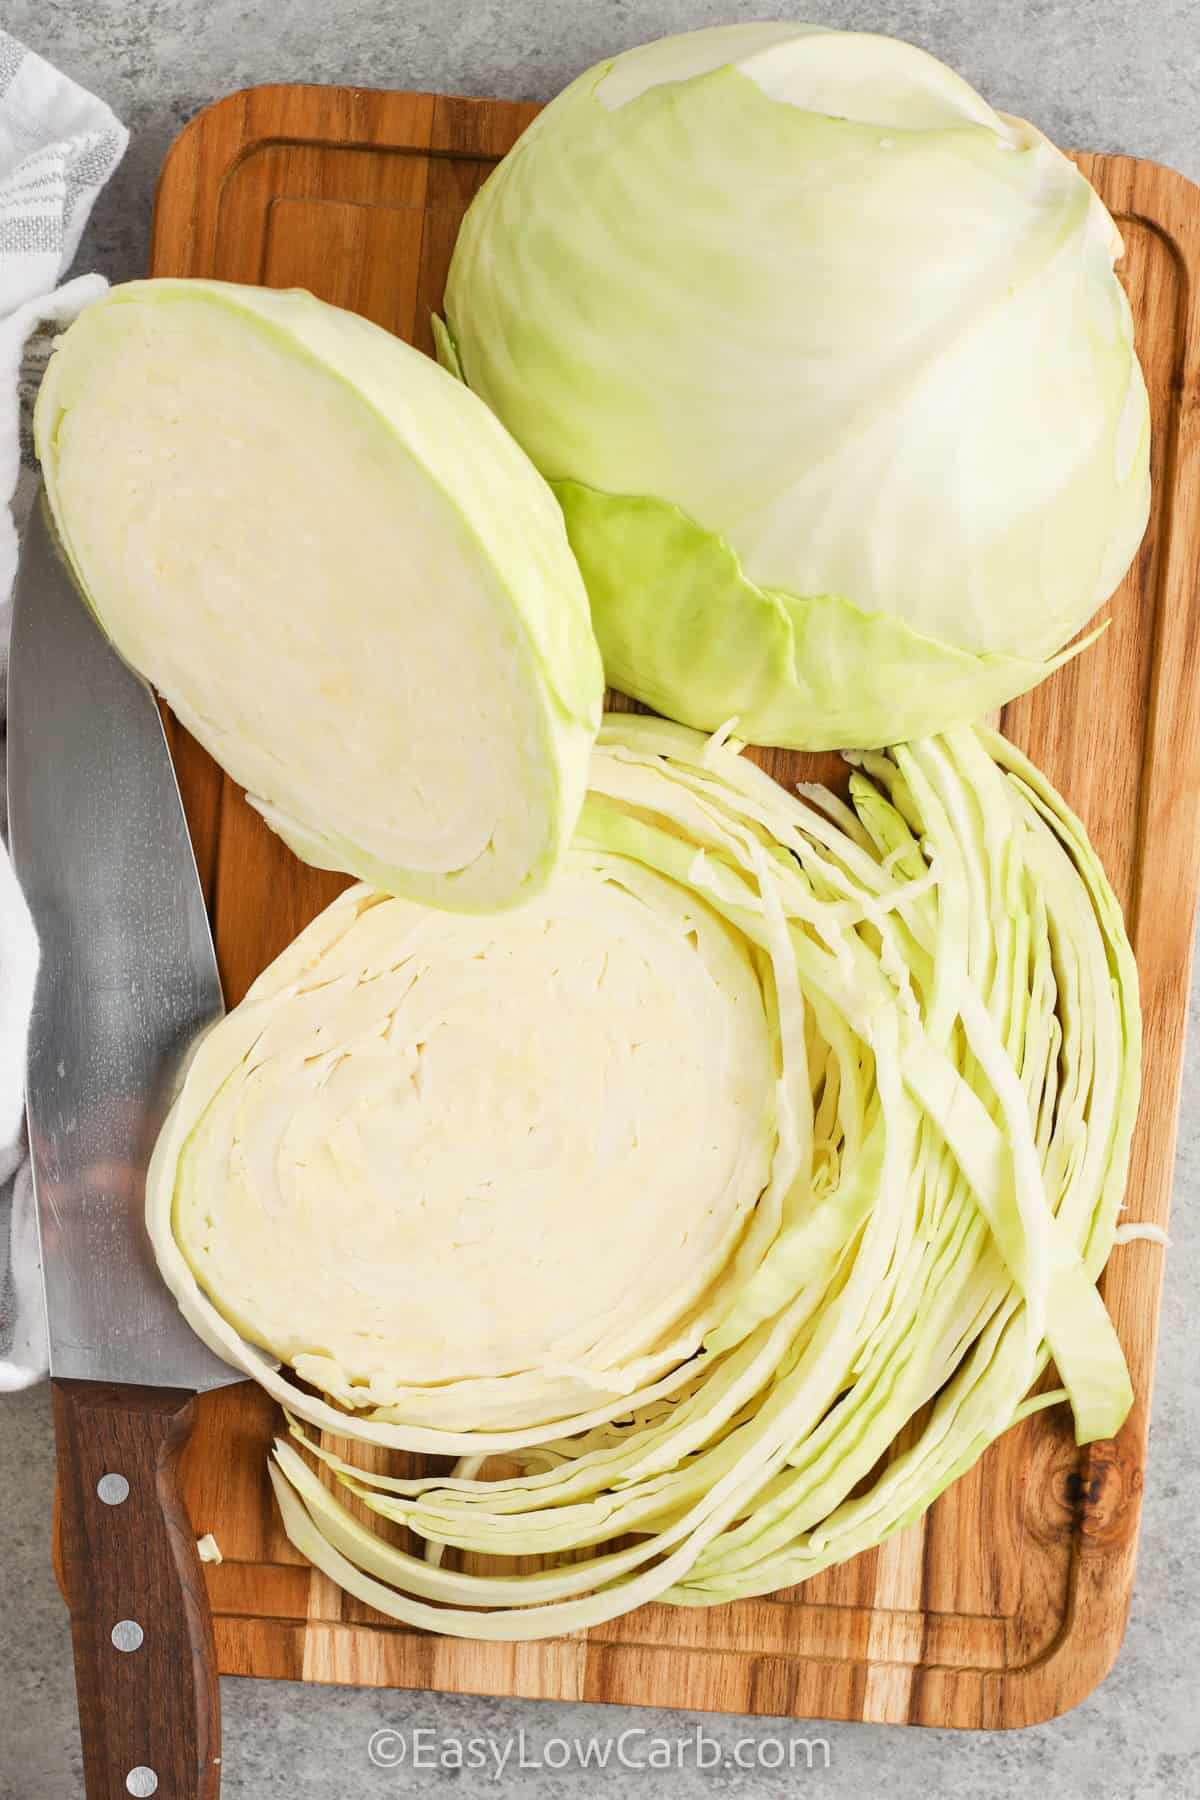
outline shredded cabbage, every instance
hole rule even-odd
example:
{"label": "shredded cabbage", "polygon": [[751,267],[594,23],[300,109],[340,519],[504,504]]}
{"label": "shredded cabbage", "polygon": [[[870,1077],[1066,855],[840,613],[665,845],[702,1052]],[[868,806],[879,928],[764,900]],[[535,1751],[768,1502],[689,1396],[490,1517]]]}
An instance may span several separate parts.
{"label": "shredded cabbage", "polygon": [[[1017,1419],[1067,1399],[1080,1442],[1115,1433],[1132,1401],[1122,1350],[1095,1285],[1117,1230],[1140,1078],[1137,976],[1117,903],[1079,822],[1029,762],[996,733],[971,727],[855,759],[848,804],[822,789],[793,797],[727,745],[660,720],[609,716],[593,757],[589,790],[569,857],[536,908],[479,925],[354,889],[321,916],[202,1045],[158,1144],[148,1179],[148,1220],[163,1273],[201,1336],[286,1404],[292,1435],[275,1443],[270,1472],[288,1538],[334,1581],[392,1618],[447,1633],[522,1640],[596,1625],[651,1599],[698,1606],[790,1586],[904,1528]],[[400,1474],[348,1455],[353,1441],[460,1457],[452,1473]],[[509,1180],[512,1144],[529,1138],[542,1145]],[[426,1554],[398,1548],[393,1525],[403,1524]],[[498,1187],[478,1202],[485,1167]]]}

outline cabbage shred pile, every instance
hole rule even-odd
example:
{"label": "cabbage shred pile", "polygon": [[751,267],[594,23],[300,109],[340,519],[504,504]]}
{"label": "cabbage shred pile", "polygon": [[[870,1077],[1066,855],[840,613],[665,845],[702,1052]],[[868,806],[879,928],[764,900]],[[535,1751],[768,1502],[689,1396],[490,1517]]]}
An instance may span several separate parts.
{"label": "cabbage shred pile", "polygon": [[[170,1216],[187,1143],[156,1158],[150,1214],[162,1265],[194,1325],[286,1403],[292,1432],[276,1442],[270,1473],[289,1539],[327,1575],[376,1609],[411,1625],[480,1638],[529,1639],[592,1626],[651,1600],[700,1606],[787,1587],[877,1544],[913,1520],[1010,1425],[1041,1407],[1068,1400],[1080,1443],[1115,1433],[1132,1402],[1125,1360],[1095,1283],[1115,1239],[1139,1088],[1140,1036],[1135,967],[1117,903],[1079,822],[1028,761],[998,734],[973,727],[852,759],[849,804],[823,788],[790,795],[729,745],[659,720],[609,717],[601,732],[573,852],[612,879],[652,875],[683,907],[714,914],[752,963],[775,1064],[768,1185],[703,1306],[692,1309],[701,1337],[670,1371],[585,1413],[441,1434],[407,1424],[398,1408],[331,1404],[240,1341],[178,1251]],[[454,1450],[452,1474],[394,1477],[336,1455],[306,1425],[399,1448]],[[425,1547],[415,1555],[394,1543],[397,1522]],[[1052,1358],[1060,1386],[1038,1384]]]}

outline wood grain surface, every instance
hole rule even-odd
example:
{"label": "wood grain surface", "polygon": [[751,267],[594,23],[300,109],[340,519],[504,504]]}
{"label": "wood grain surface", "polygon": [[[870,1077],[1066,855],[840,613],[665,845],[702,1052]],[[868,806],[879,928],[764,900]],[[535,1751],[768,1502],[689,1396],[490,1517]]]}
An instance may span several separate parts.
{"label": "wood grain surface", "polygon": [[[1102,1285],[1130,1361],[1137,1403],[1117,1441],[1076,1449],[1066,1408],[1040,1413],[1006,1436],[910,1530],[796,1590],[704,1611],[653,1605],[584,1636],[527,1645],[465,1643],[403,1629],[338,1591],[290,1550],[273,1511],[264,1469],[275,1409],[250,1386],[203,1396],[182,1474],[195,1531],[214,1533],[226,1560],[207,1571],[221,1669],[231,1673],[832,1718],[1000,1728],[1044,1720],[1079,1702],[1109,1671],[1120,1645],[1132,1587],[1164,1250],[1144,1240],[1116,1250]],[[1151,527],[1098,644],[1005,712],[1002,723],[1083,816],[1125,907],[1141,973],[1146,1032],[1146,1080],[1125,1217],[1166,1225],[1194,913],[1200,867],[1200,438],[1198,430],[1200,191],[1171,171],[1122,157],[1077,158],[1118,219],[1127,244],[1123,269],[1153,404],[1155,504]],[[224,99],[192,121],[170,151],[159,183],[151,272],[296,286],[362,312],[426,349],[459,218],[483,178],[536,112],[531,105],[346,89],[263,87]],[[298,864],[201,750],[172,723],[172,744],[212,915],[227,1000],[236,1003],[253,977],[344,884]],[[811,773],[811,758],[766,750],[760,760],[785,781]]]}

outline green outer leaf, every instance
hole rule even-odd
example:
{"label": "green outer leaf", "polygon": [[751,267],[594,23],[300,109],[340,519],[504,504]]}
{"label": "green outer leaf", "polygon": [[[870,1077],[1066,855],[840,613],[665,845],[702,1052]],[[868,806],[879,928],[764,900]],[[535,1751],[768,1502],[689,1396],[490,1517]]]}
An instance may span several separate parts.
{"label": "green outer leaf", "polygon": [[741,741],[810,750],[882,746],[979,717],[1031,688],[1093,640],[1095,633],[1046,662],[996,654],[977,655],[921,636],[892,614],[868,614],[838,595],[801,596],[759,587],[748,577],[730,543],[691,520],[680,507],[652,497],[602,494],[570,479],[551,482],[563,510],[569,538],[588,587],[594,626],[610,684],[681,723],[713,732],[732,718]]}

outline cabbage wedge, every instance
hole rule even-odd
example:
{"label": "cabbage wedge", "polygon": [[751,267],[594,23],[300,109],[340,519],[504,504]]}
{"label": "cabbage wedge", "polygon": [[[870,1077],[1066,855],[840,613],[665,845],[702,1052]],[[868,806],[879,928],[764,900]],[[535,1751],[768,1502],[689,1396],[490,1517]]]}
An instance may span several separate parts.
{"label": "cabbage wedge", "polygon": [[36,442],[56,523],[84,594],[120,654],[159,689],[184,724],[248,793],[251,803],[302,859],[445,908],[491,911],[521,902],[547,882],[578,815],[602,700],[602,675],[581,582],[551,492],[487,409],[427,358],[376,326],[307,295],[199,281],[155,280],[115,288],[81,315],[55,348],[36,406]]}
{"label": "cabbage wedge", "polygon": [[[323,913],[200,1047],[160,1139],[148,1178],[148,1222],[162,1271],[199,1334],[286,1405],[292,1433],[276,1442],[270,1473],[291,1542],[344,1588],[406,1624],[481,1638],[530,1639],[598,1624],[651,1599],[699,1606],[781,1588],[875,1544],[910,1522],[999,1435],[1036,1408],[1069,1401],[1080,1442],[1116,1432],[1132,1400],[1122,1350],[1094,1283],[1114,1242],[1140,1082],[1137,976],[1117,903],[1079,823],[1031,765],[997,734],[969,728],[855,759],[848,802],[820,788],[792,797],[730,746],[659,720],[610,717],[601,731],[577,835],[555,881],[529,909],[487,921],[463,921],[356,888]],[[391,1473],[380,1447],[455,1455],[451,1473]],[[397,1547],[393,1524],[405,1525],[424,1554]],[[356,1465],[346,1439],[375,1447]]]}

